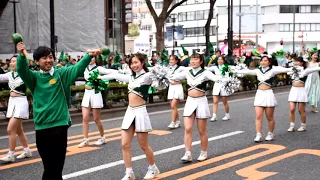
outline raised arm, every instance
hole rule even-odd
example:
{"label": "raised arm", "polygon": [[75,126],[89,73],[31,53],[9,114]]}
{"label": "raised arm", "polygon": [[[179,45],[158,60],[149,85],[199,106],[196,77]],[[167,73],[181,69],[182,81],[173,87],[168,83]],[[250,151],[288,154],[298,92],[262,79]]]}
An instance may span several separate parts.
{"label": "raised arm", "polygon": [[8,82],[9,80],[9,75],[12,73],[10,72],[4,74],[0,74],[0,82]]}
{"label": "raised arm", "polygon": [[112,74],[104,75],[105,76],[100,76],[100,79],[105,80],[117,80],[122,82],[126,82],[128,83],[130,79],[131,75],[120,74],[116,73],[110,73]]}
{"label": "raised arm", "polygon": [[214,74],[209,71],[204,71],[204,74],[207,79],[211,81],[215,81],[214,82],[219,80],[223,77]]}
{"label": "raised arm", "polygon": [[217,66],[211,66],[209,67],[205,67],[206,70],[216,73],[214,72],[217,70]]}
{"label": "raised arm", "polygon": [[243,70],[233,70],[234,73],[237,74],[251,75],[256,76],[257,74],[256,75],[256,70],[245,69]]}
{"label": "raised arm", "polygon": [[186,70],[182,71],[183,72],[173,74],[171,78],[170,77],[170,81],[180,81],[186,79],[187,75],[187,71]]}
{"label": "raised arm", "polygon": [[274,66],[273,69],[273,75],[277,75],[277,74],[290,72],[292,69],[293,68],[286,68],[279,66]]}
{"label": "raised arm", "polygon": [[313,68],[307,68],[303,71],[300,73],[304,76],[306,76],[317,71],[320,71],[320,67],[315,67]]}
{"label": "raised arm", "polygon": [[118,70],[110,69],[105,68],[101,66],[97,66],[99,67],[97,68],[100,74],[103,75],[111,74],[118,73]]}
{"label": "raised arm", "polygon": [[17,71],[23,81],[33,94],[34,90],[36,83],[36,72],[30,70],[28,65],[26,56],[23,55],[23,54],[19,54],[17,58]]}

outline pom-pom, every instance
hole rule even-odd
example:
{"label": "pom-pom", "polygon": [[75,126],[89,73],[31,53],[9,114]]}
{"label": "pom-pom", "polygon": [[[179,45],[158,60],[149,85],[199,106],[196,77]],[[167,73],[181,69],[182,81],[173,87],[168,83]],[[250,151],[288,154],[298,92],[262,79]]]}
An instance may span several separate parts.
{"label": "pom-pom", "polygon": [[90,75],[89,79],[88,77],[88,82],[85,84],[91,87],[95,90],[95,94],[99,93],[100,91],[104,91],[108,89],[109,85],[109,81],[105,80],[103,80],[99,79],[99,75],[100,76],[98,71],[93,71]]}
{"label": "pom-pom", "polygon": [[151,70],[150,72],[154,75],[152,77],[151,75],[152,82],[151,86],[159,90],[161,90],[166,89],[169,85],[170,84],[169,79],[169,68],[166,66],[162,66],[158,64],[156,64]]}
{"label": "pom-pom", "polygon": [[303,67],[299,66],[293,66],[291,71],[287,72],[287,74],[291,76],[291,79],[298,79],[303,77]]}
{"label": "pom-pom", "polygon": [[234,77],[226,77],[219,80],[219,82],[224,84],[222,88],[223,88],[228,95],[231,95],[232,94],[239,89],[240,85],[240,80],[238,78]]}

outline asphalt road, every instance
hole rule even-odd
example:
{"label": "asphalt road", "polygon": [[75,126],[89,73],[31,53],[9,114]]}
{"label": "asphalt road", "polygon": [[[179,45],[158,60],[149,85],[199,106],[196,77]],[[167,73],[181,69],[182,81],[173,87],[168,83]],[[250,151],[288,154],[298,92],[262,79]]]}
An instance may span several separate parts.
{"label": "asphalt road", "polygon": [[[253,105],[253,98],[239,99],[230,101],[231,121],[220,121],[224,114],[223,105],[219,104],[218,122],[208,122],[209,150],[208,148],[209,160],[200,163],[195,161],[200,152],[199,137],[195,127],[193,137],[194,143],[192,153],[194,161],[189,164],[182,164],[179,159],[184,155],[183,136],[184,127],[168,131],[167,126],[170,121],[170,110],[149,113],[154,131],[150,134],[149,142],[156,155],[156,163],[161,172],[158,179],[194,179],[209,180],[213,179],[232,180],[248,179],[253,180],[263,179],[280,180],[289,179],[304,180],[318,180],[320,176],[320,147],[319,134],[320,124],[319,119],[320,113],[311,113],[307,107],[307,131],[288,133],[288,105],[287,101],[288,93],[281,93],[276,95],[279,105],[276,109],[275,116],[276,123],[275,140],[271,142],[253,143],[255,135],[254,123],[255,115]],[[75,125],[69,129],[68,153],[63,173],[65,179],[76,180],[114,180],[122,178],[125,170],[122,159],[120,137],[121,117],[103,121],[108,141],[106,145],[99,147],[92,146],[80,149],[76,147],[82,139],[81,132],[81,126]],[[30,133],[28,137],[31,147],[34,152],[34,158],[19,160],[11,164],[0,164],[0,180],[36,180],[41,179],[42,167],[38,154],[34,145],[35,141],[34,134]],[[142,151],[135,137],[132,144],[133,160],[133,168],[137,179],[142,179],[146,172],[148,165]],[[0,136],[0,156],[7,154],[8,139]],[[90,128],[92,143],[98,138],[97,128],[92,124]],[[264,136],[267,132],[266,119],[264,121]],[[300,124],[298,116],[296,123],[297,129]],[[182,119],[182,110],[179,117]],[[21,146],[16,152],[21,151]]]}

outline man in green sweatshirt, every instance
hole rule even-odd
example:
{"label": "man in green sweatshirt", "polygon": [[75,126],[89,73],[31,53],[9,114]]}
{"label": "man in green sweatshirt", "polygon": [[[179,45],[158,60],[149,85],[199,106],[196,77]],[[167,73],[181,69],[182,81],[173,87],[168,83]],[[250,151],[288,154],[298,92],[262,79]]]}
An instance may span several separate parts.
{"label": "man in green sweatshirt", "polygon": [[36,140],[37,148],[43,162],[44,170],[42,180],[62,180],[62,172],[64,164],[67,146],[67,131],[71,123],[70,115],[68,110],[70,99],[70,87],[76,80],[80,76],[84,73],[85,69],[89,64],[92,57],[101,54],[102,50],[98,49],[87,51],[88,53],[76,65],[66,68],[54,69],[53,66],[54,61],[53,56],[53,50],[45,46],[41,46],[37,48],[33,55],[35,61],[40,68],[40,71],[35,71],[29,70],[26,57],[27,53],[24,45],[22,42],[17,44],[17,49],[20,53],[17,62],[17,71],[21,78],[32,93],[33,99],[33,111],[36,134]]}

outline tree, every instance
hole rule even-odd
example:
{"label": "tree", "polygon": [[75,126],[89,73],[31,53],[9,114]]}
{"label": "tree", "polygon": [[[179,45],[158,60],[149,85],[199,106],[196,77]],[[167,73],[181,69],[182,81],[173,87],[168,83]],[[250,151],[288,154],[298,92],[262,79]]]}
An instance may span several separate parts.
{"label": "tree", "polygon": [[[210,35],[210,30],[211,22],[213,18],[213,8],[216,2],[216,0],[210,0],[210,8],[208,17],[205,27],[205,31],[206,47],[206,55],[210,54],[209,53],[209,49]],[[218,34],[217,35],[218,37]]]}
{"label": "tree", "polygon": [[[161,12],[158,16],[157,13],[155,11],[153,6],[151,0],[145,0],[145,1],[154,20],[156,27],[156,48],[157,52],[161,52],[161,51],[164,47],[164,40],[163,27],[166,20],[169,16],[172,11],[176,8],[182,4],[188,0],[179,0],[181,1],[173,5],[172,4],[174,0],[163,0],[163,7]],[[171,9],[170,7],[171,5]]]}
{"label": "tree", "polygon": [[132,24],[132,23],[128,25],[128,32],[127,36],[130,37],[135,37],[140,35],[139,28],[137,24]]}

